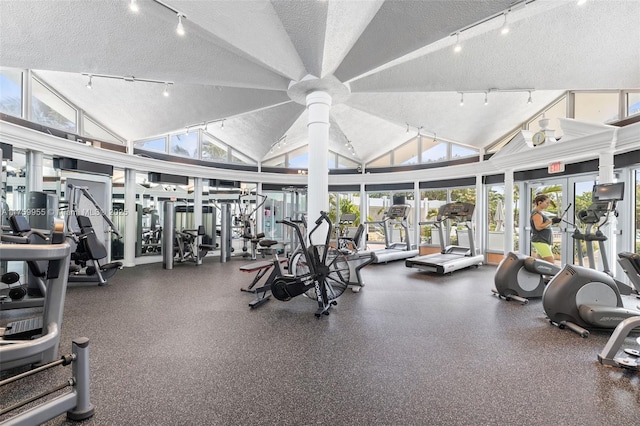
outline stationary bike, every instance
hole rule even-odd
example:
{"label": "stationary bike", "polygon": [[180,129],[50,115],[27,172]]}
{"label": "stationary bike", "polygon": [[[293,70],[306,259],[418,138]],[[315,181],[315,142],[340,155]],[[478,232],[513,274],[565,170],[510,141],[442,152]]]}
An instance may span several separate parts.
{"label": "stationary bike", "polygon": [[302,253],[297,262],[295,275],[285,274],[276,277],[271,286],[271,293],[277,300],[286,301],[300,295],[314,293],[318,306],[315,316],[319,318],[323,315],[328,315],[331,306],[337,305],[336,299],[348,288],[350,269],[344,255],[329,245],[333,229],[332,223],[326,212],[321,212],[321,216],[315,221],[315,226],[308,234],[309,241],[312,241],[312,236],[325,221],[328,227],[324,245],[306,245],[302,232],[298,224],[288,220],[284,220],[276,222],[292,227],[296,233],[301,244]]}

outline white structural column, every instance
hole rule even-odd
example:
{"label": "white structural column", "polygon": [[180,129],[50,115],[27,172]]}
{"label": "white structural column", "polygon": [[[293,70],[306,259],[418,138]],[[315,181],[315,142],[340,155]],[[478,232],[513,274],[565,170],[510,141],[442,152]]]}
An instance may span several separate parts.
{"label": "white structural column", "polygon": [[366,192],[365,184],[360,182],[360,223],[365,225],[365,234],[361,240],[363,243],[361,248],[366,250],[367,242],[367,238],[368,228],[366,224],[369,208],[368,203],[368,198]]}
{"label": "white structural column", "polygon": [[43,191],[43,152],[28,150],[26,154],[27,178],[27,193],[33,191]]}
{"label": "white structural column", "polygon": [[[329,119],[332,97],[324,91],[315,91],[308,94],[306,98],[308,117],[309,161],[308,182],[307,219],[311,230],[314,221],[319,218],[321,211],[328,211],[328,163]],[[324,236],[325,232],[320,230],[313,236]],[[314,244],[322,244],[322,241],[315,241]]]}
{"label": "white structural column", "polygon": [[135,250],[137,230],[136,205],[136,170],[127,168],[125,171],[125,196],[124,200],[125,210],[125,230],[120,230],[124,240],[124,254],[123,265],[126,267],[131,267],[135,266]]}
{"label": "white structural column", "polygon": [[487,215],[488,209],[485,208],[485,198],[483,180],[483,176],[479,174],[476,177],[476,205],[474,210],[475,216],[474,230],[475,245],[476,253],[471,253],[474,255],[481,254],[485,254],[485,236],[487,232],[487,228],[488,220]]}
{"label": "white structural column", "polygon": [[[504,191],[505,204],[504,245],[504,251],[505,255],[514,250],[514,238],[513,234],[514,224],[513,218],[514,214],[514,201],[513,197],[514,183],[514,171],[510,169],[505,170]],[[527,254],[528,250],[525,250],[522,239],[519,243],[519,252]]]}
{"label": "white structural column", "polygon": [[[617,128],[613,135],[612,141],[609,148],[600,152],[599,157],[599,170],[598,183],[601,184],[614,182],[614,158],[615,146],[617,142]],[[617,218],[614,214],[610,214],[608,221],[609,220],[608,226],[603,226],[602,230],[607,239],[604,243],[606,252],[614,254],[608,256],[608,267],[613,269],[615,271],[616,236],[617,226]]]}
{"label": "white structural column", "polygon": [[[255,225],[255,229],[259,232],[264,229],[263,226],[264,219],[263,221],[264,213],[264,205],[263,208],[256,211]],[[256,194],[261,195],[263,194],[263,191],[262,182],[258,182],[256,188]],[[258,204],[262,201],[257,198],[256,201]]]}
{"label": "white structural column", "polygon": [[[415,247],[419,249],[421,242],[420,233],[421,235],[421,227],[419,223],[421,220],[421,193],[419,185],[419,181],[415,180],[414,183],[414,210],[413,214],[414,228],[413,236],[411,242]],[[365,219],[360,220],[362,221],[366,220],[366,216]]]}
{"label": "white structural column", "polygon": [[614,180],[614,152],[612,148],[608,150],[599,153],[599,170],[598,183],[612,183]]}
{"label": "white structural column", "polygon": [[193,217],[194,229],[197,229],[199,225],[203,225],[203,215],[202,211],[203,199],[203,178],[194,178],[194,189],[193,187],[194,195],[194,213]]}

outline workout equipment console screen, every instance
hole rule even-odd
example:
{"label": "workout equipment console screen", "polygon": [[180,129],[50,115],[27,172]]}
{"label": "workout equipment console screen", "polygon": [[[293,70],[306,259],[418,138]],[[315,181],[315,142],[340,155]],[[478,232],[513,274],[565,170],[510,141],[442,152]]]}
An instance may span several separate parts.
{"label": "workout equipment console screen", "polygon": [[387,216],[391,219],[402,218],[406,218],[410,207],[409,205],[392,205],[389,209],[387,213]]}

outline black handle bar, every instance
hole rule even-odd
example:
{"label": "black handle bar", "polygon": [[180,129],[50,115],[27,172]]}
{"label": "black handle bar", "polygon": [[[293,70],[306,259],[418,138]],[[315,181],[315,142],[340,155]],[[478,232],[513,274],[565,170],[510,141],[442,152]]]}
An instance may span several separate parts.
{"label": "black handle bar", "polygon": [[[327,213],[321,210],[320,216],[315,222],[315,226],[308,234],[309,241],[311,241],[311,237],[313,233],[317,230],[324,220],[328,223],[329,227],[326,238],[325,243],[328,246],[330,242],[330,239],[333,227],[332,223]],[[306,258],[310,259],[308,251],[305,244],[304,245],[305,240],[303,235],[298,224],[293,221],[285,219],[277,220],[276,223],[283,224],[291,227],[295,229],[297,235],[300,242]],[[322,262],[326,261],[327,252],[328,251],[324,250]]]}

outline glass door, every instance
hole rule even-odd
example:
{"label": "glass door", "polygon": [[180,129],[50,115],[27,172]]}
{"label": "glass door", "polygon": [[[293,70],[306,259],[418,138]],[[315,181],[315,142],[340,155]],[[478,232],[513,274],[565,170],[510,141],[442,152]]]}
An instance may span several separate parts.
{"label": "glass door", "polygon": [[521,226],[522,230],[521,234],[522,251],[527,254],[533,253],[530,242],[531,228],[529,219],[530,213],[533,209],[533,200],[538,193],[548,195],[552,202],[546,212],[549,217],[562,216],[563,220],[560,224],[553,226],[553,240],[552,251],[557,265],[563,265],[567,263],[579,264],[577,245],[579,242],[571,237],[576,229],[584,231],[584,225],[580,223],[576,216],[578,212],[587,208],[591,203],[591,197],[593,186],[596,182],[596,174],[577,176],[552,178],[527,182],[525,186],[526,199],[522,199],[526,204],[522,207],[524,212]]}

